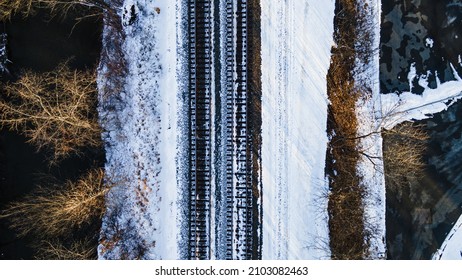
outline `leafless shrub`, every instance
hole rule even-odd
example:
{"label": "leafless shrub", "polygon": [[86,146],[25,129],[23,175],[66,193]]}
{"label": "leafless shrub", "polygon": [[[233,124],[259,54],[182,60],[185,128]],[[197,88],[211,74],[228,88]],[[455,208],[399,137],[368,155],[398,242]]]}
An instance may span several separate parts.
{"label": "leafless shrub", "polygon": [[13,229],[16,230],[19,236],[25,236],[31,234],[37,238],[54,238],[66,235],[97,219],[101,219],[105,209],[105,195],[109,189],[104,183],[104,172],[100,169],[96,169],[89,172],[79,180],[75,182],[68,182],[63,186],[56,188],[42,188],[19,201],[11,203],[0,214],[0,218],[4,218],[8,219]]}
{"label": "leafless shrub", "polygon": [[0,126],[8,128],[28,137],[28,141],[36,146],[39,150],[49,146],[53,151],[53,162],[57,161],[79,151],[85,147],[99,147],[101,143],[101,132],[96,111],[97,90],[94,71],[79,71],[70,69],[64,62],[51,72],[41,73],[26,71],[17,82],[7,84],[4,89],[6,96],[0,100]]}
{"label": "leafless shrub", "polygon": [[20,11],[24,14],[32,14],[36,11],[35,10],[33,6],[33,0],[0,0],[0,21],[2,21],[9,20],[12,16]]}
{"label": "leafless shrub", "polygon": [[13,15],[21,13],[25,17],[35,14],[38,9],[47,9],[50,13],[51,16],[65,16],[71,11],[86,9],[86,16],[101,14],[104,11],[115,14],[115,9],[103,0],[0,0],[0,21],[10,20]]}
{"label": "leafless shrub", "polygon": [[86,260],[95,259],[97,255],[96,252],[96,245],[93,239],[88,239],[81,240],[76,240],[67,245],[60,239],[43,240],[36,247],[38,252],[37,257],[38,259],[55,260]]}
{"label": "leafless shrub", "polygon": [[389,187],[397,188],[403,185],[407,179],[416,178],[422,173],[425,167],[423,156],[426,150],[426,143],[429,138],[428,134],[424,131],[422,127],[409,122],[407,122],[396,126],[392,129],[383,131],[383,137],[384,141],[383,148],[384,165],[386,181]]}

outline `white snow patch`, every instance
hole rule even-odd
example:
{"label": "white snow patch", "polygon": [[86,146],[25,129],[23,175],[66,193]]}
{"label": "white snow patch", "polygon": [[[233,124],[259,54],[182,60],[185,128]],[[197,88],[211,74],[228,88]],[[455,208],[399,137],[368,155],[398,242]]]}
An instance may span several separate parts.
{"label": "white snow patch", "polygon": [[410,70],[407,77],[408,78],[408,82],[410,90],[411,93],[413,89],[413,82],[416,78],[417,77],[415,63],[412,63],[410,67]]}
{"label": "white snow patch", "polygon": [[427,87],[421,95],[414,94],[410,92],[404,92],[400,94],[392,93],[382,95],[382,111],[383,121],[382,126],[385,128],[390,128],[404,121],[416,120],[420,120],[431,117],[434,114],[445,110],[456,101],[462,97],[462,80],[458,80],[445,82],[440,84],[437,88],[433,89]]}
{"label": "white snow patch", "polygon": [[440,249],[439,248],[432,258],[436,260],[462,260],[462,215],[455,224],[447,236]]}
{"label": "white snow patch", "polygon": [[432,39],[428,37],[425,39],[425,45],[430,48],[433,48],[434,44],[434,43],[433,39]]}
{"label": "white snow patch", "polygon": [[431,72],[429,71],[428,70],[426,75],[420,75],[418,83],[421,87],[426,88],[428,88],[429,83],[428,80],[429,75],[431,75]]}

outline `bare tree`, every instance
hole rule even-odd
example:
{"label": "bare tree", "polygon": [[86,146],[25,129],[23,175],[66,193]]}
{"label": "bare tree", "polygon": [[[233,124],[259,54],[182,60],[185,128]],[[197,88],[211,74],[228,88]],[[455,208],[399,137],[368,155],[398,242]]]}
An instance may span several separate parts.
{"label": "bare tree", "polygon": [[38,251],[37,256],[38,259],[45,259],[68,260],[84,260],[95,259],[97,254],[96,249],[96,245],[94,240],[87,238],[83,240],[77,240],[73,241],[68,245],[64,244],[63,240],[59,239],[44,240],[36,246]]}
{"label": "bare tree", "polygon": [[87,10],[91,10],[90,15],[94,15],[103,11],[107,11],[111,14],[115,14],[115,10],[103,0],[0,0],[0,21],[8,20],[14,15],[20,13],[25,17],[35,13],[39,9],[46,9],[50,11],[52,15],[66,15],[71,10],[86,8]]}
{"label": "bare tree", "polygon": [[33,0],[0,0],[0,21],[4,21],[10,19],[12,15],[16,14],[17,12],[22,11],[23,14],[28,14],[26,15],[32,14],[34,10],[32,6],[32,4]]}
{"label": "bare tree", "polygon": [[66,63],[59,65],[54,71],[43,73],[36,73],[28,70],[17,82],[7,84],[4,88],[6,96],[0,100],[0,127],[6,127],[28,137],[30,142],[40,149],[47,147],[53,148],[53,162],[66,157],[73,153],[78,153],[83,147],[99,147],[101,143],[100,127],[98,121],[96,108],[97,98],[96,80],[94,71],[83,71],[70,70]]}
{"label": "bare tree", "polygon": [[55,188],[40,188],[34,193],[27,196],[22,200],[9,204],[0,214],[0,218],[5,218],[9,220],[12,228],[16,230],[19,236],[23,236],[32,234],[37,238],[56,238],[60,236],[66,235],[97,219],[101,219],[105,209],[105,198],[108,188],[104,182],[104,172],[100,169],[96,169],[89,172],[76,182],[68,182],[63,186]]}
{"label": "bare tree", "polygon": [[384,130],[383,135],[384,140],[383,151],[383,156],[385,171],[385,177],[390,187],[399,187],[409,178],[414,178],[420,175],[423,171],[425,167],[423,156],[426,150],[426,143],[429,138],[428,134],[423,130],[422,126],[417,125],[410,122],[406,122],[388,130]]}

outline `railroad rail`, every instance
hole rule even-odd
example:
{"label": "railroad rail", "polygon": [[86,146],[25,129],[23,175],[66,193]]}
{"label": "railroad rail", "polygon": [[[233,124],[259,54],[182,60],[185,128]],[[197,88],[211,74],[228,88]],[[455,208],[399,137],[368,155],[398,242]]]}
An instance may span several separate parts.
{"label": "railroad rail", "polygon": [[226,80],[226,87],[220,92],[226,101],[225,115],[226,127],[222,128],[226,141],[225,154],[221,160],[225,170],[226,177],[222,183],[226,185],[225,193],[221,193],[221,199],[225,201],[226,209],[218,215],[224,215],[226,228],[224,230],[226,244],[216,244],[225,248],[225,259],[252,259],[253,211],[251,144],[251,138],[248,132],[248,113],[249,103],[247,84],[247,0],[225,0],[226,15],[221,18],[226,26],[224,34],[219,38],[213,37],[213,0],[189,0],[189,61],[190,73],[189,77],[190,111],[190,231],[189,251],[191,259],[208,259],[212,258],[210,247],[212,230],[211,211],[214,192],[212,185],[212,148],[211,137],[214,132],[212,127],[213,86],[211,77],[214,66],[212,63],[214,40],[225,40],[224,65],[227,75],[221,78]]}
{"label": "railroad rail", "polygon": [[212,0],[189,0],[189,66],[190,72],[189,76],[190,102],[190,183],[190,230],[189,247],[191,259],[210,259],[210,219],[211,197],[211,145],[210,141],[211,131],[211,79],[212,63],[211,59],[212,53]]}

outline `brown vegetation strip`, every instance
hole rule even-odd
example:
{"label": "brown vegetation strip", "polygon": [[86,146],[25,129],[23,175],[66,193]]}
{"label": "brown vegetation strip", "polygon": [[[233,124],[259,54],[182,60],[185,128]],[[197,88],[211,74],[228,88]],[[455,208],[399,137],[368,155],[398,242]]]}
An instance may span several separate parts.
{"label": "brown vegetation strip", "polygon": [[328,132],[331,140],[328,147],[327,156],[326,172],[329,178],[330,192],[328,207],[331,255],[332,259],[363,259],[367,250],[367,245],[365,241],[366,233],[364,229],[364,212],[363,201],[364,191],[360,183],[360,178],[356,169],[360,155],[357,148],[357,139],[355,139],[358,125],[355,110],[357,100],[361,93],[355,85],[354,75],[355,59],[358,55],[355,47],[358,30],[358,6],[355,0],[337,0],[334,21],[335,30],[334,39],[337,45],[332,48],[332,55],[330,68],[327,77],[327,85],[328,95],[331,102],[328,109]]}
{"label": "brown vegetation strip", "polygon": [[253,205],[255,206],[253,210],[252,224],[254,225],[252,233],[253,244],[252,253],[252,259],[261,259],[261,254],[262,234],[258,234],[261,228],[261,216],[262,214],[261,207],[257,207],[257,202],[261,194],[261,146],[262,142],[261,135],[262,118],[261,103],[262,94],[261,85],[261,28],[260,24],[261,13],[260,0],[250,0],[247,2],[248,8],[248,22],[250,23],[247,30],[248,34],[248,71],[249,75],[248,86],[248,94],[249,100],[248,111],[249,129],[251,140],[250,158],[252,159],[252,171]]}

